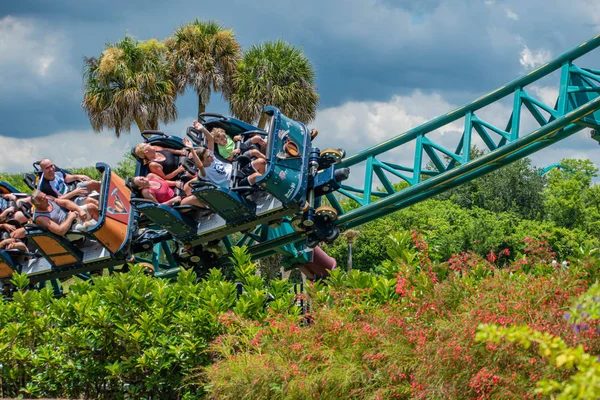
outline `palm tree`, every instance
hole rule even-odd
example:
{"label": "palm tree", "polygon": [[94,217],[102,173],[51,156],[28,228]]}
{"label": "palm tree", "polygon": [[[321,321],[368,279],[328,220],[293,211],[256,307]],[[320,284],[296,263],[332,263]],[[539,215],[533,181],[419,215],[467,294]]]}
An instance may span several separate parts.
{"label": "palm tree", "polygon": [[[257,121],[261,115],[264,106],[271,105],[278,107],[286,116],[307,124],[315,118],[317,105],[319,100],[315,85],[315,72],[310,62],[299,49],[285,42],[277,41],[253,46],[247,51],[239,62],[234,81],[234,93],[231,99],[230,108],[233,115],[250,123]],[[261,119],[258,125],[262,127],[265,122]]]}
{"label": "palm tree", "polygon": [[203,113],[210,100],[212,91],[222,93],[225,99],[229,100],[232,90],[232,80],[240,54],[240,47],[232,30],[227,30],[216,22],[212,21],[200,21],[196,20],[178,28],[173,35],[165,41],[169,52],[168,57],[171,70],[179,93],[183,93],[187,85],[191,86],[198,95],[198,114]]}
{"label": "palm tree", "polygon": [[114,44],[108,44],[99,58],[86,58],[84,69],[84,97],[82,106],[88,115],[93,129],[97,132],[104,128],[114,129],[118,138],[122,131],[129,131],[132,123],[136,123],[140,131],[148,129],[158,129],[158,121],[166,123],[176,119],[177,113],[175,102],[177,91],[171,78],[166,58],[166,46],[155,39],[141,42],[126,34],[125,38]]}

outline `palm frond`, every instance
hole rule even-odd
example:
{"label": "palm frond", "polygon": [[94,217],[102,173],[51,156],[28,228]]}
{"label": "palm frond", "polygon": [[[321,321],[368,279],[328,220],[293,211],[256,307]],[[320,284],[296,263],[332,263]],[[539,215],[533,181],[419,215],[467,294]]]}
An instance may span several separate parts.
{"label": "palm frond", "polygon": [[240,54],[240,48],[232,29],[226,29],[215,21],[201,21],[197,19],[192,22],[179,27],[165,43],[168,50],[168,59],[173,81],[178,92],[182,93],[188,85],[197,93],[202,106],[208,104],[212,92],[221,92],[227,100],[232,93],[233,77]]}
{"label": "palm frond", "polygon": [[141,120],[143,124],[157,125],[158,121],[168,122],[176,118],[177,112],[175,102],[177,93],[176,84],[172,79],[166,55],[167,45],[154,39],[141,42],[128,35],[114,44],[108,44],[99,58],[84,58],[84,97],[82,105],[95,132],[105,128],[114,129],[117,136],[123,131],[129,131],[131,124]]}
{"label": "palm frond", "polygon": [[230,109],[233,115],[250,123],[256,122],[259,118],[263,109],[267,105],[272,105],[280,108],[282,112],[291,118],[307,123],[315,118],[319,97],[316,91],[314,68],[300,50],[283,41],[275,41],[252,46],[244,54],[238,65],[234,75]]}

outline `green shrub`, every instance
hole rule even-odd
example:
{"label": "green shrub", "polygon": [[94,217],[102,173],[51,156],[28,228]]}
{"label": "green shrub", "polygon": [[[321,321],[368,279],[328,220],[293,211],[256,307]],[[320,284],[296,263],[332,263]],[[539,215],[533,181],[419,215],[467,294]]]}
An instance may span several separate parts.
{"label": "green shrub", "polygon": [[[356,229],[360,232],[353,245],[353,268],[364,270],[373,270],[387,258],[386,249],[386,236],[391,232],[414,230],[423,234],[429,246],[430,258],[435,261],[447,261],[454,255],[466,251],[471,251],[484,258],[490,253],[498,253],[507,248],[511,259],[519,253],[523,253],[526,245],[522,242],[525,237],[537,237],[542,234],[548,234],[547,239],[557,256],[558,261],[564,261],[573,256],[584,242],[591,241],[598,243],[597,237],[587,234],[582,230],[559,227],[551,222],[546,222],[523,220],[511,213],[495,213],[478,208],[464,209],[450,201],[426,200],[388,216],[376,220]],[[324,246],[324,250],[338,260],[338,265],[345,265],[347,261],[347,244],[343,238],[330,245]]]}
{"label": "green shrub", "polygon": [[204,280],[197,282],[195,272],[182,270],[174,282],[148,277],[140,266],[132,266],[130,272],[104,276],[74,283],[65,297],[56,300],[50,287],[39,291],[26,291],[28,277],[16,274],[12,281],[19,289],[10,302],[0,301],[0,389],[4,396],[91,398],[181,398],[203,397],[202,388],[184,384],[185,378],[198,368],[212,362],[211,356],[206,350],[209,343],[223,331],[223,316],[234,311],[242,317],[262,320],[274,312],[299,315],[291,285],[284,281],[274,280],[265,287],[245,249],[234,248],[235,271],[238,279],[244,283],[243,292],[238,298],[236,284],[225,279],[219,270],[211,270]]}
{"label": "green shrub", "polygon": [[439,274],[434,274],[427,247],[417,233],[394,234],[387,243],[390,260],[383,263],[376,274],[358,270],[333,272],[325,283],[314,283],[306,289],[311,310],[309,318],[293,318],[285,314],[274,314],[258,323],[237,317],[230,319],[226,332],[210,346],[217,358],[215,363],[205,368],[192,380],[207,390],[209,398],[262,398],[285,399],[308,398],[425,398],[441,399],[486,398],[530,398],[534,397],[535,381],[544,377],[560,381],[568,378],[568,372],[544,363],[542,357],[510,344],[487,344],[474,342],[477,326],[483,323],[505,325],[526,323],[535,329],[560,337],[570,346],[584,345],[591,354],[600,352],[600,337],[590,330],[576,335],[562,315],[573,299],[584,291],[593,275],[592,268],[582,268],[578,260],[568,269],[547,262],[548,246],[532,240],[525,253],[532,265],[530,269],[525,269],[520,259],[502,269],[497,269],[488,261],[476,255],[470,256],[461,268],[448,268],[446,280],[436,283]]}

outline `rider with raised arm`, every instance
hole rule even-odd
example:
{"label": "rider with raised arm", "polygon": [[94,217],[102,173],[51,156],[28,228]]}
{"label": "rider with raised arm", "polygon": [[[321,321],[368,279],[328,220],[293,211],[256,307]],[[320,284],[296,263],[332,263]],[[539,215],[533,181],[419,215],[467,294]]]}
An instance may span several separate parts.
{"label": "rider with raised arm", "polygon": [[33,222],[47,229],[51,232],[61,236],[65,235],[70,229],[74,222],[78,222],[74,227],[75,230],[86,231],[91,226],[95,224],[98,219],[98,208],[93,204],[88,204],[81,206],[67,199],[52,199],[44,193],[36,189],[32,195],[32,201],[35,207]]}
{"label": "rider with raised arm", "polygon": [[234,156],[235,143],[226,133],[222,128],[213,128],[210,132],[205,129],[207,133],[202,132],[207,136],[207,142],[208,140],[208,136],[211,136],[214,142],[217,146],[219,155],[227,161],[231,162]]}
{"label": "rider with raised arm", "polygon": [[[100,191],[100,182],[96,181],[85,175],[76,175],[64,173],[61,170],[57,171],[56,167],[50,159],[44,158],[39,163],[42,170],[42,174],[37,189],[49,196],[59,199],[70,200],[79,205],[86,204],[91,204],[98,205],[97,200],[87,197],[92,191]],[[75,189],[71,190],[69,184],[73,183],[79,181],[79,183]]]}
{"label": "rider with raised arm", "polygon": [[[231,163],[224,163],[214,157],[214,151],[215,141],[213,135],[201,124],[197,121],[193,121],[194,128],[202,133],[206,137],[207,143],[207,148],[201,148],[196,150],[197,155],[204,167],[204,174],[199,173],[199,176],[205,177],[221,187],[228,188],[231,179],[232,167]],[[247,180],[247,184],[252,185],[255,183],[257,177],[265,173],[266,167],[266,161],[263,157],[251,161],[242,171],[248,176],[243,180]]]}

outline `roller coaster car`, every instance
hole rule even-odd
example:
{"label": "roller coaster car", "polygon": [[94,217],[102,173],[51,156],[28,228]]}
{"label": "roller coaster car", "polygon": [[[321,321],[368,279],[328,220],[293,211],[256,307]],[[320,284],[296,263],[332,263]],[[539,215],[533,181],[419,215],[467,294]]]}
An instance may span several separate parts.
{"label": "roller coaster car", "polygon": [[64,236],[57,235],[35,224],[26,225],[26,237],[29,249],[37,249],[35,254],[22,252],[18,253],[10,250],[0,250],[0,279],[10,277],[14,271],[27,274],[33,284],[40,280],[59,278],[124,264],[129,252],[128,245],[132,236],[133,225],[130,201],[130,192],[123,180],[111,171],[109,166],[99,162],[95,167],[102,173],[101,188],[99,203],[99,217],[97,223],[86,232],[70,231]]}
{"label": "roller coaster car", "polygon": [[[266,122],[264,130],[233,118],[228,118],[218,114],[205,113],[200,116],[206,129],[221,128],[232,138],[239,134],[245,140],[255,135],[265,136],[267,143],[266,155],[267,161],[265,173],[257,178],[254,186],[241,186],[244,175],[241,170],[250,160],[243,156],[235,157],[232,164],[232,178],[229,187],[223,187],[201,180],[192,181],[192,193],[213,212],[194,220],[186,217],[176,209],[145,201],[133,200],[134,207],[153,222],[167,230],[178,239],[193,246],[214,241],[236,232],[249,230],[259,225],[281,220],[302,212],[307,202],[307,192],[312,189],[317,197],[341,187],[339,182],[348,176],[335,172],[333,166],[344,154],[335,149],[321,157],[320,151],[311,151],[311,139],[317,135],[302,124],[286,117],[276,108],[267,106],[263,118]],[[146,143],[179,150],[184,147],[182,139],[155,131],[145,131],[142,135]],[[206,145],[203,135],[190,126],[185,133],[198,146]],[[317,178],[309,175],[310,159],[316,155],[322,166]],[[146,175],[149,169],[139,158],[135,175]],[[224,158],[215,151],[215,156],[225,162]]]}

